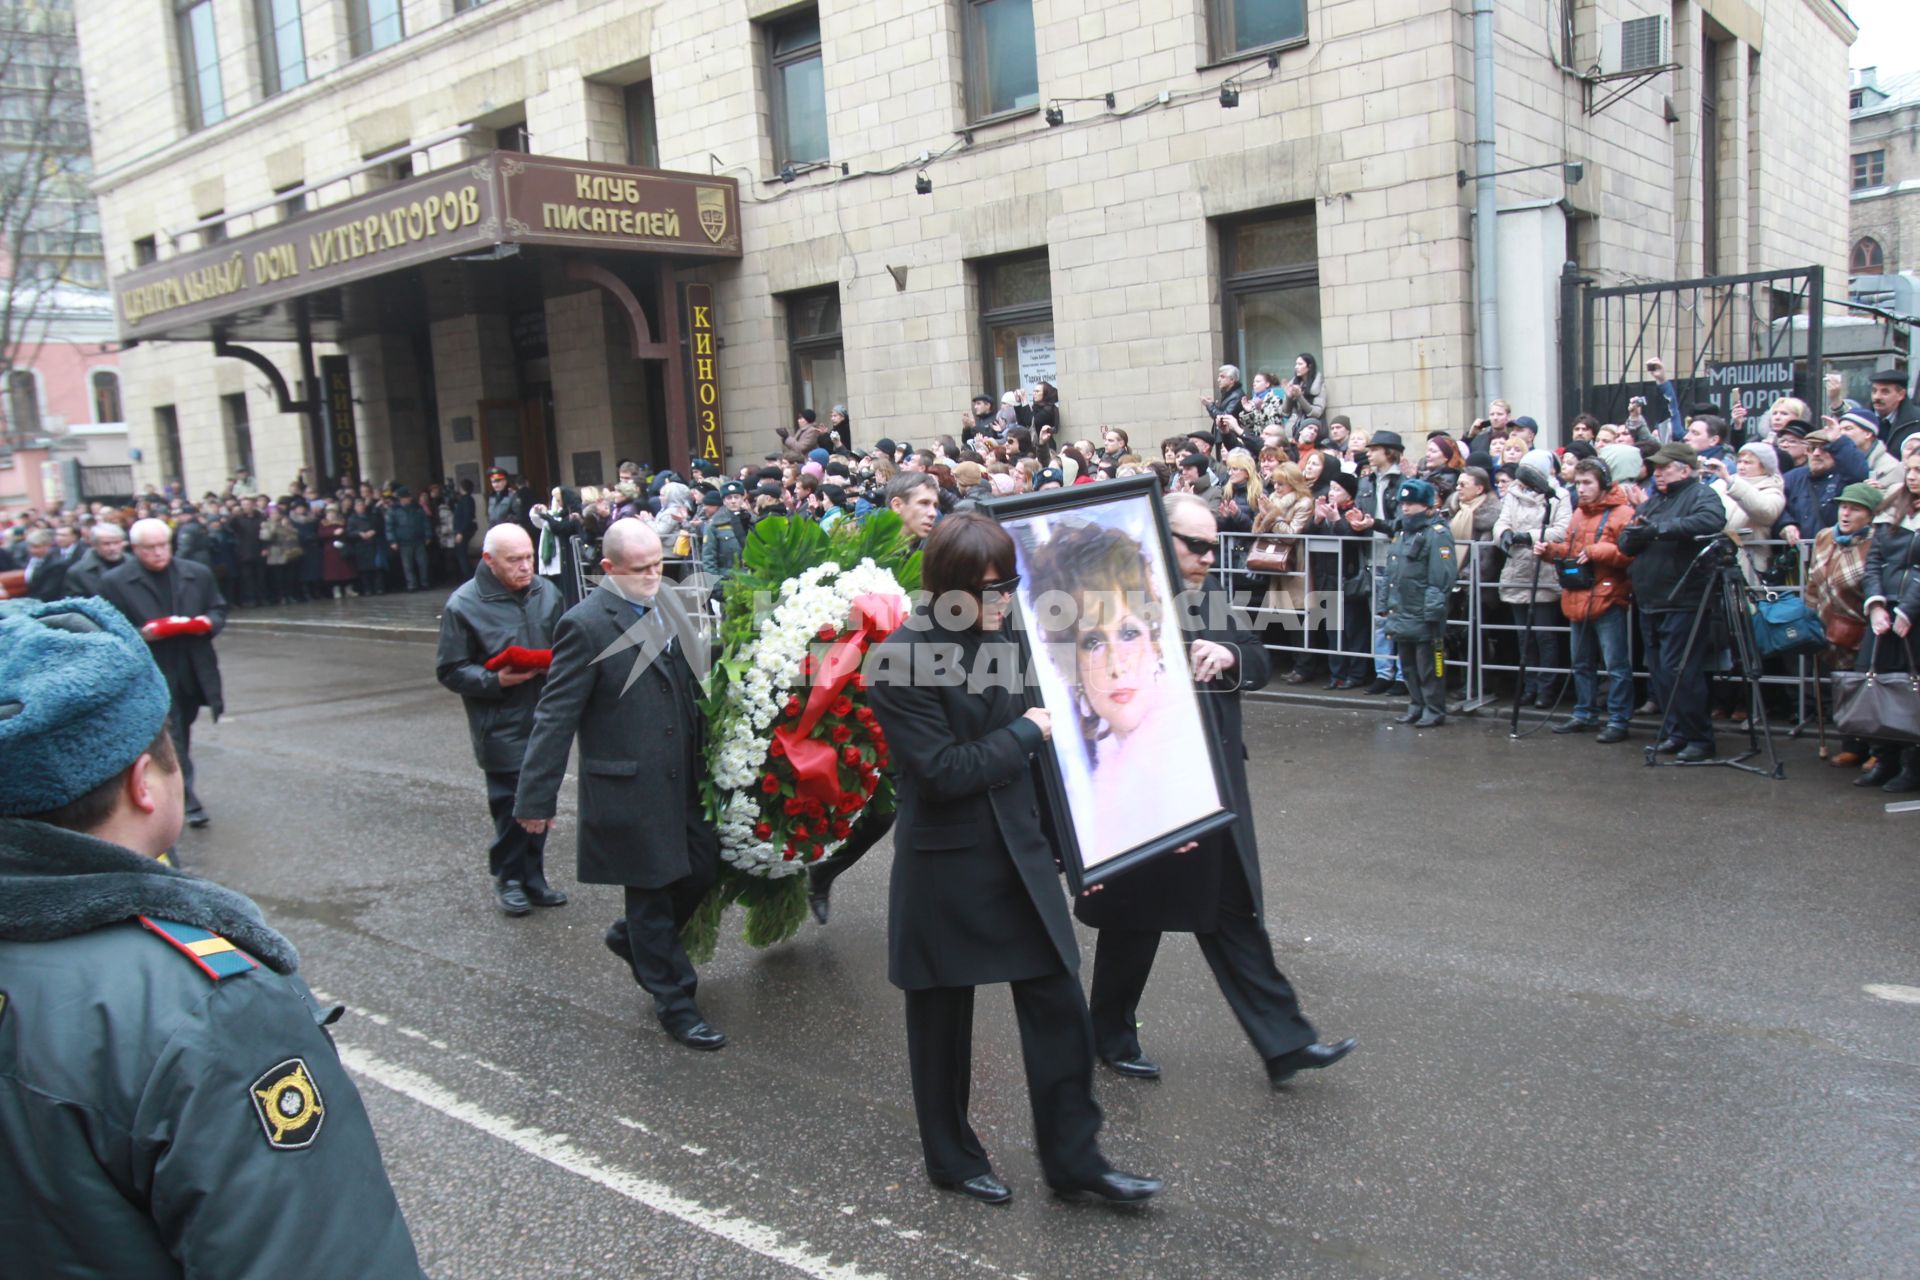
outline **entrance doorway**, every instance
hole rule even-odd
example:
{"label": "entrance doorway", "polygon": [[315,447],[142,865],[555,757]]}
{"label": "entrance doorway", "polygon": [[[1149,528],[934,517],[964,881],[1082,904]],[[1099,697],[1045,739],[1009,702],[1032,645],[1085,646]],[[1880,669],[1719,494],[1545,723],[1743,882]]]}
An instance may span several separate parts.
{"label": "entrance doorway", "polygon": [[479,406],[481,447],[484,469],[500,468],[513,476],[525,476],[529,488],[543,501],[551,489],[554,470],[552,457],[553,437],[551,426],[552,401],[550,387],[535,387],[536,395],[523,399],[482,401]]}

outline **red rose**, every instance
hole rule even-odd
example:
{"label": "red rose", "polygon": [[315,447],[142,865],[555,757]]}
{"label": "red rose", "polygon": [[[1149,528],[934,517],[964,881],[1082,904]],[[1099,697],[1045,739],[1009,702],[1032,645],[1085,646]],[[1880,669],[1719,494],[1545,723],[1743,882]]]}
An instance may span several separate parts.
{"label": "red rose", "polygon": [[787,753],[784,743],[780,739],[776,739],[771,742],[769,749],[770,756],[777,758],[785,757]]}
{"label": "red rose", "polygon": [[850,682],[853,688],[864,691],[868,686],[863,674],[856,672],[851,676]]}
{"label": "red rose", "polygon": [[850,714],[854,708],[850,699],[843,695],[837,698],[831,705],[830,710],[833,715],[839,717],[844,717]]}
{"label": "red rose", "polygon": [[817,859],[824,855],[824,847],[819,844],[813,844],[811,852],[812,858]]}
{"label": "red rose", "polygon": [[785,800],[783,807],[785,815],[790,817],[798,816],[804,812],[806,802],[796,797],[791,797]]}
{"label": "red rose", "polygon": [[753,834],[757,840],[766,841],[770,839],[772,834],[772,826],[764,821],[754,825]]}
{"label": "red rose", "polygon": [[789,697],[784,708],[784,714],[789,717],[796,717],[801,713],[802,703],[798,695]]}
{"label": "red rose", "polygon": [[806,812],[808,817],[817,819],[824,815],[824,806],[821,801],[809,799],[806,803]]}
{"label": "red rose", "polygon": [[792,830],[792,835],[795,840],[808,838],[810,833],[807,827],[803,824],[795,824]]}
{"label": "red rose", "polygon": [[788,844],[783,851],[783,860],[792,861],[796,855],[797,850],[794,845]]}
{"label": "red rose", "polygon": [[762,792],[768,795],[776,794],[780,788],[780,784],[775,775],[769,772],[764,775],[761,781]]}
{"label": "red rose", "polygon": [[843,748],[842,757],[845,764],[849,766],[858,766],[861,761],[861,755],[858,748],[849,745]]}
{"label": "red rose", "polygon": [[849,821],[843,819],[834,822],[832,828],[833,834],[836,838],[843,839],[850,833],[851,825]]}
{"label": "red rose", "polygon": [[844,723],[833,727],[830,733],[832,741],[836,744],[844,744],[852,737],[852,729]]}
{"label": "red rose", "polygon": [[822,642],[830,642],[836,639],[838,635],[837,629],[830,624],[821,626],[817,634],[818,639]]}

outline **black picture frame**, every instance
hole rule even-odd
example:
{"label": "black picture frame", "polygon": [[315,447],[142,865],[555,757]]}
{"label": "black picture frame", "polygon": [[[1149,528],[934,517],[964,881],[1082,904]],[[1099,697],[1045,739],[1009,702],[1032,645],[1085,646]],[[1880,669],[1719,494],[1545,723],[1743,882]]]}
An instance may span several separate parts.
{"label": "black picture frame", "polygon": [[[1234,823],[1236,816],[1228,806],[1232,793],[1209,706],[1192,681],[1185,643],[1167,645],[1167,637],[1178,633],[1188,613],[1178,603],[1185,594],[1155,476],[1148,475],[980,501],[979,509],[1005,527],[1015,540],[1021,578],[1012,615],[1026,670],[1035,672],[1040,704],[1050,711],[1055,732],[1043,759],[1042,778],[1053,808],[1063,870],[1074,896]],[[1143,839],[1115,850],[1107,840],[1086,841],[1086,833],[1101,815],[1082,811],[1098,793],[1102,764],[1095,746],[1080,734],[1083,715],[1078,703],[1059,697],[1079,676],[1062,673],[1055,658],[1042,644],[1033,606],[1036,593],[1047,595],[1031,573],[1040,533],[1091,525],[1126,534],[1141,544],[1149,579],[1165,610],[1159,640],[1160,674],[1177,693],[1176,732],[1153,735],[1155,787],[1126,790],[1128,804],[1143,795],[1164,799],[1169,818]],[[1203,774],[1188,765],[1194,751],[1203,751],[1209,767]],[[1063,521],[1058,518],[1075,513],[1086,519]],[[1101,724],[1088,703],[1087,717]],[[1181,767],[1165,768],[1177,755]],[[1210,797],[1201,783],[1211,780]]]}

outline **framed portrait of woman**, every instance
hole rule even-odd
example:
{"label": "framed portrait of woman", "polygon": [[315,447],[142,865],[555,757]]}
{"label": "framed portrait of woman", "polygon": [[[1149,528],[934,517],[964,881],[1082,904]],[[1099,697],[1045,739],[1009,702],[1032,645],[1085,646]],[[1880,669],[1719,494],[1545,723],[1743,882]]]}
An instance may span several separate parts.
{"label": "framed portrait of woman", "polygon": [[982,506],[1015,540],[1019,579],[1014,625],[1028,654],[1029,698],[1049,711],[1053,727],[1047,769],[1067,878],[1075,894],[1234,821],[1208,712],[1192,681],[1187,630],[1201,621],[1183,600],[1155,477],[1143,476],[982,502]]}

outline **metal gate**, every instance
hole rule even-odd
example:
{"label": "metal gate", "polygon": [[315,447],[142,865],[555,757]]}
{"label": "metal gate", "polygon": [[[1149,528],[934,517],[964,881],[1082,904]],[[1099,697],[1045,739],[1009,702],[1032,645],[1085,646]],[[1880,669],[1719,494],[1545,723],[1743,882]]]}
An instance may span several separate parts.
{"label": "metal gate", "polygon": [[1582,332],[1562,350],[1579,353],[1579,366],[1563,361],[1561,403],[1616,423],[1627,419],[1630,397],[1646,396],[1646,416],[1657,424],[1665,416],[1664,401],[1645,365],[1660,356],[1676,385],[1683,414],[1694,404],[1713,403],[1726,416],[1736,390],[1751,414],[1763,415],[1774,398],[1792,394],[1815,406],[1824,404],[1822,330],[1824,269],[1818,265],[1793,270],[1600,288],[1571,274],[1563,278],[1563,316],[1576,317]]}

